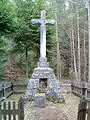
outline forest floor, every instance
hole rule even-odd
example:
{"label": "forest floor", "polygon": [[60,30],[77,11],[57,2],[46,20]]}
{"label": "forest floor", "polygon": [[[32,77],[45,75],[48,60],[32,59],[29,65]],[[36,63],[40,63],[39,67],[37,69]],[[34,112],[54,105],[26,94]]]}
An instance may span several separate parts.
{"label": "forest floor", "polygon": [[[29,102],[26,102],[25,105],[24,110],[25,110],[24,114],[25,112],[25,120],[77,120],[77,114],[78,106],[80,99],[80,98],[76,96],[71,93],[65,93],[63,94],[65,101],[65,103],[59,103],[55,104],[50,102],[47,102],[47,106],[44,108],[39,108],[34,106],[33,103]],[[14,95],[10,96],[7,100],[6,98],[6,101],[15,100],[13,101],[18,101],[18,100],[21,95]]]}

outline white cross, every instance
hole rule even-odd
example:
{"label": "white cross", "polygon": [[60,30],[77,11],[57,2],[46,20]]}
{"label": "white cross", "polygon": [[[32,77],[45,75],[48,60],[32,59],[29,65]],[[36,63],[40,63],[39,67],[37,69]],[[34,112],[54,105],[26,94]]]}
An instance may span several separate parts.
{"label": "white cross", "polygon": [[45,58],[46,56],[46,24],[55,24],[55,21],[53,20],[46,20],[46,11],[44,10],[42,11],[41,12],[41,19],[32,19],[32,23],[35,24],[41,24],[40,29],[40,57],[41,57]]}

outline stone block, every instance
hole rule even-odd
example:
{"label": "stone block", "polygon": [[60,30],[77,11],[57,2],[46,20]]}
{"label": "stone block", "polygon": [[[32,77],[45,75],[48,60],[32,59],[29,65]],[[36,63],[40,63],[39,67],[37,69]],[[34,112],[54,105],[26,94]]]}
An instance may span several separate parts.
{"label": "stone block", "polygon": [[25,95],[23,96],[25,100],[30,100],[30,101],[35,99],[35,94],[37,93],[37,89],[29,89],[28,91],[28,88],[25,92]]}
{"label": "stone block", "polygon": [[35,104],[37,107],[44,108],[46,105],[46,98],[45,93],[39,93],[35,94]]}

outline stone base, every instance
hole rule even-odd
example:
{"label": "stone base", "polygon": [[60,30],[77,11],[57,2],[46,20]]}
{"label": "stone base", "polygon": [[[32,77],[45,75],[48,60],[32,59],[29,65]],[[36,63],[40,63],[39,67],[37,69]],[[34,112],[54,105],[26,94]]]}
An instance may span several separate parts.
{"label": "stone base", "polygon": [[43,78],[46,78],[47,80],[47,85],[46,94],[48,94],[51,98],[55,98],[60,99],[62,98],[61,86],[59,82],[57,81],[55,76],[53,72],[53,69],[51,68],[49,68],[49,63],[48,63],[46,58],[40,58],[39,60],[38,67],[34,69],[34,71],[30,80],[27,87],[25,94],[25,98],[28,99],[32,99],[32,101],[35,97],[35,93],[36,95],[38,88],[39,90],[40,85],[39,87],[39,80]]}
{"label": "stone base", "polygon": [[46,105],[46,100],[45,93],[39,93],[35,94],[35,106],[37,107],[44,108]]}

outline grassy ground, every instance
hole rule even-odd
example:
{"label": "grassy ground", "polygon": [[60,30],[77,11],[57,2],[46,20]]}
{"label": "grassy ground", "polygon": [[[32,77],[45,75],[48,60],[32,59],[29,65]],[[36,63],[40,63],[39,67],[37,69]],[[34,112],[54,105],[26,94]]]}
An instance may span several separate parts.
{"label": "grassy ground", "polygon": [[24,95],[22,94],[13,94],[9,96],[9,97],[4,100],[4,101],[8,102],[6,101],[14,101],[18,102],[19,98]]}

